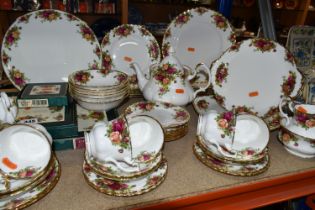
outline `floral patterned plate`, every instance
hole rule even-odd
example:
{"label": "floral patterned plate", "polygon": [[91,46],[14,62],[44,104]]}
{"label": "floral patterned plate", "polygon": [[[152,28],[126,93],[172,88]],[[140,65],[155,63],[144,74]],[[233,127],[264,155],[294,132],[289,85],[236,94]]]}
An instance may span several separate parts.
{"label": "floral patterned plate", "polygon": [[230,48],[218,59],[214,62],[211,68],[211,81],[215,95],[215,97],[219,104],[229,110],[235,107],[238,112],[245,112],[255,114],[261,117],[268,118],[268,116],[274,114],[274,109],[277,108],[282,96],[296,96],[302,85],[302,76],[296,67],[293,56],[283,47],[279,44],[269,40],[258,38],[254,38],[237,43]]}
{"label": "floral patterned plate", "polygon": [[130,63],[135,62],[139,64],[144,72],[149,76],[149,70],[151,65],[160,62],[160,49],[158,44],[156,40],[152,34],[146,29],[142,26],[129,24],[125,24],[117,27],[113,29],[108,33],[104,37],[102,41],[101,47],[102,51],[102,68],[104,68],[106,72],[116,69],[124,72],[130,76],[130,89],[138,89],[137,77],[135,72],[130,68]]}
{"label": "floral patterned plate", "polygon": [[224,110],[217,102],[214,98],[213,96],[198,96],[194,99],[193,104],[194,108],[196,112],[200,115],[202,115],[209,111],[210,110],[214,110],[218,112],[219,113],[223,112]]}
{"label": "floral patterned plate", "polygon": [[35,179],[46,170],[52,157],[51,144],[48,136],[43,132],[33,127],[26,125],[20,124],[16,124],[11,126],[4,129],[0,132],[0,149],[0,169],[3,174],[10,178],[17,179],[24,179],[33,180]]}
{"label": "floral patterned plate", "polygon": [[[188,66],[192,69],[195,69],[196,65],[202,62],[209,66],[216,59],[227,49],[234,43],[235,39],[234,33],[232,27],[226,18],[219,13],[203,7],[199,7],[194,9],[188,10],[180,14],[171,22],[166,31],[163,38],[162,51],[163,56],[167,56],[172,48],[175,50],[175,56],[179,59],[181,63]],[[205,76],[199,73],[200,79],[195,81],[205,80]]]}
{"label": "floral patterned plate", "polygon": [[7,31],[3,39],[2,46],[1,55],[3,67],[7,76],[19,91],[27,83],[33,83],[54,82],[67,81],[68,75],[73,72],[82,69],[86,69],[99,66],[101,62],[100,46],[96,37],[87,24],[75,16],[71,14],[56,10],[40,10],[28,13],[16,19]]}
{"label": "floral patterned plate", "polygon": [[46,176],[45,178],[42,182],[30,189],[25,192],[11,197],[11,196],[6,198],[0,199],[0,209],[21,209],[26,207],[36,202],[48,194],[55,186],[58,182],[60,177],[60,166],[58,161],[55,157],[54,160],[54,166]]}
{"label": "floral patterned plate", "polygon": [[[243,155],[240,155],[232,158],[230,157],[225,156],[219,152],[217,146],[207,141],[205,141],[203,137],[199,136],[197,136],[197,138],[196,142],[199,146],[206,154],[211,156],[217,159],[219,159],[223,161],[230,161],[238,163],[249,163],[260,162],[268,153],[268,148],[266,148],[260,153],[254,153],[249,150],[244,150],[244,151]],[[229,152],[227,149],[226,152]],[[246,159],[243,157],[247,157]]]}
{"label": "floral patterned plate", "polygon": [[313,71],[315,67],[315,27],[313,26],[292,26],[288,34],[288,37],[286,45],[296,60],[296,64],[299,69],[305,74],[310,74],[312,69]]}
{"label": "floral patterned plate", "polygon": [[[140,170],[133,172],[126,172],[122,171],[114,164],[106,162],[100,161],[92,157],[89,157],[86,152],[85,154],[85,162],[92,167],[94,171],[103,176],[109,178],[113,180],[119,180],[117,181],[127,180],[142,176],[156,169],[160,166],[163,156],[161,152],[157,155],[158,156],[151,161],[138,164],[138,169]],[[143,159],[148,159],[151,157],[147,156],[143,156]]]}
{"label": "floral patterned plate", "polygon": [[154,171],[136,179],[129,180],[123,181],[117,181],[110,179],[104,177],[98,174],[85,162],[83,164],[83,173],[86,180],[88,184],[98,191],[104,193],[108,195],[117,196],[130,196],[139,195],[150,191],[154,189],[160,185],[164,180],[166,176],[168,166],[165,158],[159,167]]}
{"label": "floral patterned plate", "polygon": [[269,158],[269,154],[268,156],[267,154],[261,162],[244,164],[236,163],[235,162],[223,161],[219,159],[217,159],[204,153],[202,149],[197,145],[199,144],[194,144],[193,146],[193,150],[196,157],[203,163],[212,169],[222,173],[238,176],[252,176],[257,175],[262,173],[268,169],[270,164]]}
{"label": "floral patterned plate", "polygon": [[142,102],[137,102],[131,105],[125,109],[124,113],[128,116],[146,115],[150,116],[155,119],[162,125],[163,129],[166,129],[183,125],[188,123],[190,119],[190,115],[188,111],[181,107],[159,102],[154,102],[140,101]]}

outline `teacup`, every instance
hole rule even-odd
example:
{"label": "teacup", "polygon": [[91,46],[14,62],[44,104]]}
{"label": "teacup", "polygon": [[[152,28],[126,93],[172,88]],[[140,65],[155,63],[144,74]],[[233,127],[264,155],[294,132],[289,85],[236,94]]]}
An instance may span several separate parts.
{"label": "teacup", "polygon": [[[307,104],[296,104],[295,102],[288,98],[283,98],[279,105],[280,115],[286,119],[286,123],[287,127],[290,124],[291,120],[295,120],[292,122],[305,129],[315,128],[315,105]],[[288,107],[293,114],[293,118],[289,117],[289,115],[283,111],[283,106],[288,103]]]}
{"label": "teacup", "polygon": [[23,124],[17,124],[4,128],[0,133],[0,149],[0,170],[3,175],[8,178],[13,179],[34,179],[44,172],[48,164],[51,159],[51,142],[50,137],[46,135],[45,131],[40,126],[36,127],[36,125],[32,126]]}
{"label": "teacup", "polygon": [[199,118],[197,130],[197,135],[201,135],[205,140],[217,146],[218,150],[222,155],[230,157],[241,157],[247,158],[246,155],[253,155],[261,153],[266,147],[268,143],[269,139],[269,131],[267,126],[265,122],[261,119],[253,115],[248,114],[234,115],[231,111],[219,113],[212,110],[204,115],[200,115]]}
{"label": "teacup", "polygon": [[164,137],[163,130],[159,123],[151,117],[139,115],[127,119],[122,116],[107,123],[105,122],[97,122],[89,133],[85,133],[86,148],[88,157],[93,157],[104,163],[111,163],[117,166],[121,170],[125,172],[135,172],[139,170],[138,164],[144,161],[150,161],[156,157],[162,148]]}

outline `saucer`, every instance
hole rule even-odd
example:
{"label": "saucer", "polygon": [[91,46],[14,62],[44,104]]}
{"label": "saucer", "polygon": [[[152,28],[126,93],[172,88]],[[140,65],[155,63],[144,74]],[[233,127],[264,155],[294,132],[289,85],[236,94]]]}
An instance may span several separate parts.
{"label": "saucer", "polygon": [[223,161],[215,158],[211,156],[206,155],[200,147],[196,144],[194,144],[193,149],[195,156],[204,164],[212,169],[222,173],[231,175],[240,176],[252,176],[260,174],[266,171],[269,167],[270,162],[269,161],[269,157],[267,154],[265,157],[262,161],[257,163],[241,164],[236,163],[227,161]]}
{"label": "saucer", "polygon": [[265,157],[268,153],[268,148],[266,148],[260,153],[252,155],[248,155],[244,156],[247,158],[243,158],[243,156],[229,157],[223,155],[218,149],[216,145],[212,144],[209,142],[205,141],[203,137],[199,136],[197,136],[196,142],[198,145],[206,154],[211,156],[222,161],[229,161],[237,163],[252,163],[261,162]]}
{"label": "saucer", "polygon": [[54,159],[53,168],[47,174],[45,178],[42,182],[18,195],[8,197],[1,199],[0,200],[0,209],[20,209],[25,208],[36,202],[45,196],[55,187],[59,180],[60,176],[60,165],[57,159],[55,157]]}
{"label": "saucer", "polygon": [[96,190],[102,193],[113,196],[119,196],[123,197],[139,195],[150,191],[154,189],[160,185],[164,180],[166,176],[168,166],[165,158],[157,169],[152,172],[137,179],[128,180],[124,181],[117,181],[106,178],[96,173],[93,168],[86,164],[84,160],[83,167],[83,173],[86,180],[88,184]]}
{"label": "saucer", "polygon": [[133,179],[142,176],[151,172],[155,170],[160,166],[162,159],[163,161],[163,156],[161,152],[152,162],[148,162],[140,164],[139,165],[139,170],[135,172],[126,172],[122,171],[115,165],[111,163],[106,163],[99,161],[92,157],[88,157],[88,156],[85,152],[85,163],[91,167],[92,167],[95,172],[103,176],[104,177],[114,180],[120,181]]}
{"label": "saucer", "polygon": [[286,125],[286,119],[282,119],[280,122],[281,126],[286,129],[293,133],[303,137],[306,138],[310,139],[315,140],[315,127],[308,128],[304,127],[303,127],[297,123],[295,119],[293,117],[289,117],[290,122],[288,123],[290,124]]}
{"label": "saucer", "polygon": [[17,124],[11,126],[4,129],[0,132],[0,137],[3,141],[0,141],[0,159],[1,159],[0,166],[1,171],[7,176],[11,178],[18,179],[26,179],[35,178],[45,170],[51,158],[51,147],[50,142],[48,138],[45,133],[31,126],[21,124]]}

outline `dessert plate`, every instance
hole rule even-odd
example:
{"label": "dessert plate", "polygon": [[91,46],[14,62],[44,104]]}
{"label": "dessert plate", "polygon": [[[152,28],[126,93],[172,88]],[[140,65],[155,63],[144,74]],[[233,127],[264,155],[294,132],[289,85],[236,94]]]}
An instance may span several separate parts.
{"label": "dessert plate", "polygon": [[155,119],[161,124],[164,129],[183,125],[189,122],[190,116],[189,112],[187,111],[183,108],[179,106],[176,106],[169,104],[159,102],[141,101],[142,102],[137,102],[131,105],[125,109],[124,113],[128,116],[147,115]]}
{"label": "dessert plate", "polygon": [[296,96],[302,85],[302,77],[295,64],[293,56],[286,49],[276,42],[260,38],[253,38],[237,43],[230,48],[218,59],[214,62],[211,68],[211,81],[218,103],[228,110],[232,110],[234,106],[238,112],[248,112],[262,117],[266,117],[275,111],[273,109],[279,105],[282,96]]}
{"label": "dessert plate", "polygon": [[99,67],[101,62],[100,46],[93,32],[86,23],[81,20],[74,15],[57,10],[38,10],[24,15],[18,18],[10,27],[3,38],[1,54],[3,68],[7,76],[17,89],[21,90],[23,86],[27,83],[61,82],[67,81],[68,75],[73,72],[82,69],[88,69],[92,67]]}
{"label": "dessert plate", "polygon": [[165,158],[159,167],[159,168],[148,174],[138,178],[124,181],[117,181],[106,178],[94,172],[93,168],[86,164],[86,162],[83,163],[83,173],[86,180],[88,184],[98,191],[104,193],[108,195],[119,196],[130,196],[139,195],[150,191],[154,189],[160,185],[164,180],[166,176],[168,166]]}
{"label": "dessert plate", "polygon": [[218,171],[222,173],[238,176],[252,176],[260,174],[267,170],[269,167],[269,157],[267,154],[261,162],[255,163],[250,163],[246,164],[242,163],[241,164],[227,161],[223,161],[219,159],[217,159],[211,156],[206,155],[200,147],[196,144],[194,144],[193,149],[195,156],[203,163],[207,166],[214,170]]}
{"label": "dessert plate", "polygon": [[37,129],[30,126],[21,124],[22,125],[16,124],[4,129],[0,133],[0,149],[0,160],[1,158],[0,166],[1,172],[10,178],[17,179],[33,179],[39,176],[46,168],[51,158],[51,147],[50,142],[47,136],[42,132]]}
{"label": "dessert plate", "polygon": [[102,68],[107,72],[116,69],[122,71],[130,76],[130,86],[133,90],[138,88],[136,73],[129,67],[132,62],[137,62],[149,77],[149,72],[150,66],[156,63],[160,63],[160,49],[158,44],[156,40],[152,34],[146,29],[142,26],[129,24],[125,24],[114,28],[108,33],[104,37],[102,41],[101,47],[102,53]]}
{"label": "dessert plate", "polygon": [[13,196],[8,197],[1,199],[0,200],[0,209],[21,209],[26,207],[36,202],[45,196],[55,187],[59,180],[60,174],[60,166],[58,161],[55,157],[54,160],[53,166],[54,164],[54,166],[46,176],[44,180],[36,186],[32,187],[34,188],[29,189],[23,193]]}
{"label": "dessert plate", "polygon": [[173,48],[175,52],[175,56],[179,59],[181,63],[188,66],[192,69],[195,69],[196,65],[203,62],[209,66],[216,59],[227,49],[234,43],[235,39],[234,33],[230,24],[224,16],[219,13],[203,7],[199,7],[194,9],[188,10],[180,14],[171,22],[166,31],[163,38],[162,51],[163,56],[167,56],[170,52],[171,48]]}

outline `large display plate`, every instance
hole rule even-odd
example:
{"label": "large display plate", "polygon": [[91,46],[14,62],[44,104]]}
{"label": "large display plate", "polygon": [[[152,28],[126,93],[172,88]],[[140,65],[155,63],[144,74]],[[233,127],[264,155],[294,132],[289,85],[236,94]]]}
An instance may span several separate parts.
{"label": "large display plate", "polygon": [[219,13],[203,7],[188,10],[180,14],[171,22],[166,31],[163,38],[162,51],[163,56],[167,56],[169,54],[171,46],[175,51],[175,56],[179,59],[181,63],[188,66],[192,69],[195,69],[196,65],[201,62],[207,64],[208,66],[224,52],[228,48],[234,43],[235,37],[232,28],[227,19]]}
{"label": "large display plate", "polygon": [[256,38],[254,39],[249,39],[234,45],[228,50],[218,59],[214,62],[211,68],[211,81],[217,102],[227,109],[232,110],[234,106],[238,112],[246,112],[256,114],[261,117],[266,117],[268,115],[278,111],[274,109],[277,108],[282,96],[296,96],[302,85],[302,76],[296,67],[293,56],[283,47],[277,43],[269,40]]}
{"label": "large display plate", "polygon": [[67,81],[68,75],[75,71],[99,66],[101,62],[100,46],[96,37],[87,24],[71,14],[56,10],[39,10],[24,15],[18,18],[10,27],[3,38],[1,55],[3,68],[7,76],[19,91],[26,83],[62,82]]}

